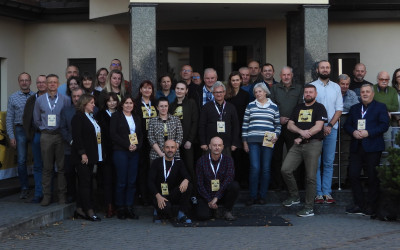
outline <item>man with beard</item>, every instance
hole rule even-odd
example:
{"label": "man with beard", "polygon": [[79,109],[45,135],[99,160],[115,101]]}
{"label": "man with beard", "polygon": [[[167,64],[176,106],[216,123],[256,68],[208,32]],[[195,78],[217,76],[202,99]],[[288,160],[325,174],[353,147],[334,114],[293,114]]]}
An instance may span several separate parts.
{"label": "man with beard", "polygon": [[153,198],[154,212],[154,222],[159,223],[162,218],[167,219],[173,217],[173,205],[179,205],[179,210],[177,218],[178,221],[189,225],[192,221],[184,214],[188,212],[190,205],[191,186],[189,182],[190,177],[182,160],[175,158],[175,156],[177,149],[177,145],[175,141],[171,140],[167,140],[164,145],[165,156],[157,158],[153,161],[149,172],[148,181],[149,190]]}
{"label": "man with beard", "polygon": [[372,83],[365,80],[364,79],[365,76],[367,72],[366,70],[366,66],[362,63],[357,63],[354,68],[353,73],[354,77],[351,82],[350,85],[349,89],[354,91],[357,95],[359,98],[360,96],[360,89],[362,85],[367,84],[372,84]]}
{"label": "man with beard", "polygon": [[265,63],[262,67],[261,74],[261,79],[254,82],[249,89],[250,98],[250,102],[255,100],[255,97],[253,91],[255,84],[262,82],[267,86],[268,90],[272,91],[271,90],[272,86],[278,83],[274,78],[274,67],[273,65],[269,63]]}
{"label": "man with beard", "polygon": [[322,154],[323,172],[321,177],[321,158],[319,161],[319,165],[317,173],[317,195],[315,199],[315,204],[320,204],[324,203],[331,204],[336,202],[331,195],[331,188],[333,172],[333,164],[335,156],[336,144],[338,127],[337,123],[343,111],[343,100],[340,87],[337,83],[330,81],[331,66],[329,62],[325,60],[319,62],[316,72],[317,72],[318,77],[317,81],[310,83],[316,87],[318,95],[316,101],[324,105],[327,111],[328,119],[324,126],[323,152]]}
{"label": "man with beard", "polygon": [[313,202],[316,190],[316,174],[318,166],[318,160],[320,156],[322,148],[322,140],[324,136],[324,124],[327,120],[327,113],[325,107],[316,101],[317,91],[314,85],[308,84],[304,86],[304,97],[305,103],[299,104],[294,109],[288,122],[288,129],[299,136],[294,140],[294,144],[290,149],[283,163],[281,171],[284,180],[288,188],[290,197],[282,203],[284,206],[289,207],[300,202],[299,194],[297,184],[293,173],[303,160],[305,164],[306,176],[306,190],[305,205],[304,209],[297,213],[298,216],[303,217],[313,216]]}

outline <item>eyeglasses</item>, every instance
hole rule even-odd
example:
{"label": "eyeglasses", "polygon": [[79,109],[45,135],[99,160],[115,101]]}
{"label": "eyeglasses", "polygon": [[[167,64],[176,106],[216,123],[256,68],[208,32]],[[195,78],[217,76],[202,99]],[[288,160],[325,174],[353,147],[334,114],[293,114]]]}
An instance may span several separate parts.
{"label": "eyeglasses", "polygon": [[23,79],[19,80],[19,82],[30,82],[31,80],[26,79]]}
{"label": "eyeglasses", "polygon": [[193,72],[191,71],[193,70],[189,70],[183,69],[182,72],[187,73]]}
{"label": "eyeglasses", "polygon": [[378,80],[381,81],[387,81],[387,83],[390,79],[379,78]]}
{"label": "eyeglasses", "polygon": [[200,79],[200,76],[193,76],[192,79]]}
{"label": "eyeglasses", "polygon": [[214,92],[212,93],[214,94],[222,94],[226,91],[216,91]]}
{"label": "eyeglasses", "polygon": [[118,63],[112,63],[111,66],[120,66],[122,64]]}

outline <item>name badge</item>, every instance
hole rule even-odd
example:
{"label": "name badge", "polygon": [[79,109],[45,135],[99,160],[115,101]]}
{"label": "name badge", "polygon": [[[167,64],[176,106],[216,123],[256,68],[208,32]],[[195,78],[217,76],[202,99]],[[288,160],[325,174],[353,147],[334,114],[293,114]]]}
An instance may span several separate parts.
{"label": "name badge", "polygon": [[277,135],[273,132],[266,131],[264,137],[263,142],[263,146],[272,148],[274,147],[274,143],[272,141],[276,136]]}
{"label": "name badge", "polygon": [[162,195],[169,195],[168,187],[168,183],[161,183],[161,187]]}
{"label": "name badge", "polygon": [[225,133],[225,122],[223,121],[217,121],[217,132],[220,133]]}
{"label": "name badge", "polygon": [[137,145],[138,143],[138,141],[136,133],[131,133],[133,134],[129,134],[129,140],[131,145]]}
{"label": "name badge", "polygon": [[366,128],[366,120],[364,119],[358,119],[357,130],[365,130]]}
{"label": "name badge", "polygon": [[211,180],[211,190],[214,192],[219,191],[220,187],[220,184],[219,179],[214,179],[216,180]]}
{"label": "name badge", "polygon": [[149,128],[149,119],[146,119],[146,130],[150,129]]}
{"label": "name badge", "polygon": [[101,144],[101,132],[97,132],[96,136],[97,138],[97,143],[100,144]]}
{"label": "name badge", "polygon": [[56,126],[56,115],[54,114],[49,114],[48,117],[48,125],[49,127]]}

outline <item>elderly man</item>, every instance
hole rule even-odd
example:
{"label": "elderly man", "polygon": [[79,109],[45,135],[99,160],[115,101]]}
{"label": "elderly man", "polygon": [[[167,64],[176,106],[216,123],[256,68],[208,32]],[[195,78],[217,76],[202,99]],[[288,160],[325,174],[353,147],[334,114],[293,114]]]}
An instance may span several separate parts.
{"label": "elderly man", "polygon": [[27,154],[27,138],[23,126],[23,113],[27,100],[35,93],[30,90],[31,80],[31,76],[27,73],[24,72],[18,75],[18,82],[20,90],[14,93],[9,97],[7,106],[6,123],[6,127],[7,133],[10,139],[10,146],[17,150],[17,157],[18,175],[21,187],[20,199],[27,199],[29,194],[29,188],[27,168],[26,164]]}
{"label": "elderly man", "polygon": [[331,67],[330,62],[323,60],[318,63],[316,71],[318,75],[318,79],[310,84],[315,85],[318,93],[316,101],[324,105],[327,111],[328,118],[327,122],[324,126],[324,134],[322,159],[323,165],[323,172],[321,177],[321,161],[320,159],[317,175],[317,195],[315,199],[315,203],[320,204],[324,203],[331,204],[335,202],[331,194],[332,190],[331,189],[333,173],[333,164],[335,156],[336,145],[338,125],[337,123],[342,113],[343,107],[343,100],[340,87],[334,82],[330,81]]}
{"label": "elderly man", "polygon": [[199,137],[201,148],[206,153],[209,149],[207,145],[211,138],[218,136],[224,140],[225,147],[224,154],[231,156],[231,151],[234,151],[241,143],[239,137],[239,131],[240,131],[237,113],[235,106],[229,102],[226,102],[224,98],[226,93],[225,85],[218,81],[212,86],[211,91],[213,93],[215,100],[204,105],[200,113],[199,128]]}
{"label": "elderly man", "polygon": [[250,83],[250,71],[248,67],[241,67],[239,70],[239,72],[242,77],[242,88],[248,86]]}
{"label": "elderly man", "polygon": [[[72,76],[80,77],[79,76],[79,70],[77,66],[73,65],[69,65],[66,69],[65,74],[66,81],[67,80]],[[58,93],[61,94],[66,95],[67,89],[67,85],[65,82],[58,87]]]}
{"label": "elderly man", "polygon": [[360,87],[365,84],[372,84],[364,79],[365,76],[367,72],[366,67],[363,63],[357,63],[354,68],[353,73],[354,77],[351,81],[349,89],[352,90],[356,93],[359,98],[360,96]]}
{"label": "elderly man", "polygon": [[219,137],[213,137],[210,141],[209,146],[210,150],[210,154],[205,154],[197,161],[196,168],[197,181],[199,197],[199,203],[196,211],[198,219],[203,220],[208,220],[213,214],[216,218],[218,214],[218,205],[223,204],[225,209],[224,216],[225,220],[231,221],[237,219],[233,216],[232,211],[233,207],[238,197],[240,188],[238,183],[234,179],[234,167],[232,158],[222,153],[224,148],[224,141]]}
{"label": "elderly man", "polygon": [[[388,111],[389,112],[397,112],[398,110],[399,105],[397,92],[393,87],[389,86],[388,85],[390,81],[390,76],[387,71],[382,71],[378,73],[377,78],[378,83],[374,86],[374,100],[385,104]],[[384,135],[385,147],[386,150],[390,147],[392,146],[391,139],[392,141],[392,128],[390,127]]]}
{"label": "elderly man", "polygon": [[[352,106],[350,110],[349,115],[344,126],[346,132],[352,136],[350,151],[350,159],[349,176],[353,193],[354,201],[354,206],[347,209],[346,212],[350,214],[359,214],[372,215],[376,212],[379,190],[379,182],[376,168],[380,162],[380,158],[385,147],[383,135],[388,129],[389,125],[389,117],[387,113],[386,105],[375,100],[374,95],[374,89],[370,84],[365,84],[360,88],[361,98],[361,103]],[[368,196],[364,195],[362,184],[360,179],[360,175],[363,168],[365,173],[368,177]],[[381,74],[380,77],[387,77],[385,74]]]}
{"label": "elderly man", "polygon": [[206,68],[204,71],[204,85],[202,88],[202,99],[201,106],[204,106],[206,103],[215,101],[214,100],[214,97],[211,90],[212,86],[216,83],[218,78],[216,70],[212,68]]}
{"label": "elderly man", "polygon": [[187,84],[188,92],[187,94],[189,98],[192,98],[196,103],[199,109],[200,109],[203,104],[203,97],[202,88],[200,85],[196,84],[194,80],[192,80],[193,72],[193,68],[189,65],[183,65],[180,72],[180,76],[181,80],[185,82]]}

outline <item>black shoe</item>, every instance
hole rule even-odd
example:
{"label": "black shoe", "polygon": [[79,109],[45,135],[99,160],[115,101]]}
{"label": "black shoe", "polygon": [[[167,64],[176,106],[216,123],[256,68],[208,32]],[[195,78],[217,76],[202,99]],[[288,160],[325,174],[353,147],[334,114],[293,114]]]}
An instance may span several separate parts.
{"label": "black shoe", "polygon": [[88,219],[86,215],[85,214],[81,214],[76,211],[74,213],[74,219]]}
{"label": "black shoe", "polygon": [[75,197],[71,196],[67,196],[66,202],[64,203],[69,204],[75,202]]}
{"label": "black shoe", "polygon": [[87,220],[95,222],[99,221],[97,222],[101,221],[101,218],[96,215],[92,215],[94,216],[87,216]]}
{"label": "black shoe", "polygon": [[375,213],[371,207],[366,207],[368,208],[364,209],[364,211],[363,211],[365,216],[370,216],[374,218],[375,216],[376,218]]}
{"label": "black shoe", "polygon": [[29,202],[32,203],[36,204],[41,202],[43,198],[44,197],[35,197]]}
{"label": "black shoe", "polygon": [[246,207],[247,206],[251,206],[257,203],[257,200],[251,198],[245,202]]}
{"label": "black shoe", "polygon": [[117,218],[122,220],[126,219],[126,217],[125,208],[119,208],[117,211]]}
{"label": "black shoe", "polygon": [[357,206],[353,206],[353,207],[346,209],[346,213],[349,214],[365,215],[361,208]]}
{"label": "black shoe", "polygon": [[257,203],[258,201],[258,204],[262,205],[266,204],[266,201],[264,199],[260,198],[261,199],[258,199]]}
{"label": "black shoe", "polygon": [[134,210],[131,206],[130,208],[127,208],[126,213],[127,218],[131,219],[135,219],[135,220],[139,219],[139,215],[138,217],[134,212]]}

